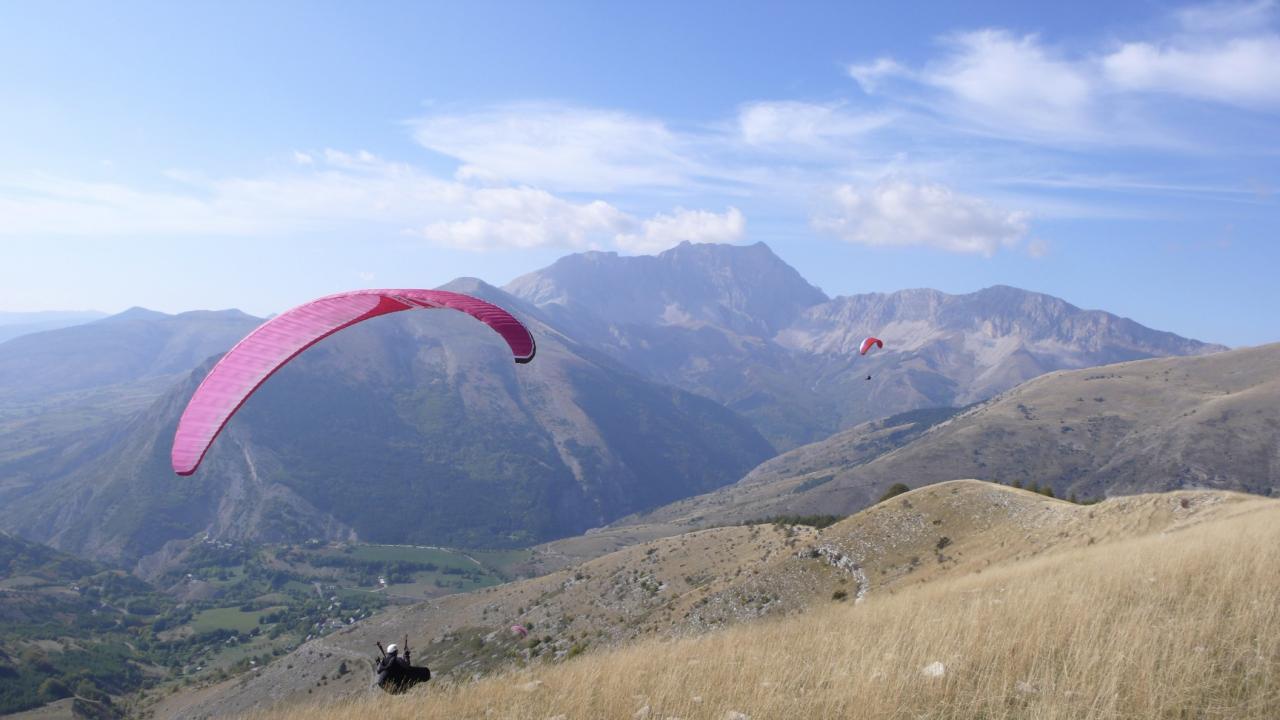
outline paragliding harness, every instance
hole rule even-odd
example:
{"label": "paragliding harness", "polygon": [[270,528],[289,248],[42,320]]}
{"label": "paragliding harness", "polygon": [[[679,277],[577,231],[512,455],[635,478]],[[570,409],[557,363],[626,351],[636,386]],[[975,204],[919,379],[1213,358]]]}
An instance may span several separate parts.
{"label": "paragliding harness", "polygon": [[387,653],[380,642],[376,642],[380,655],[374,663],[377,686],[388,693],[399,694],[407,691],[420,683],[431,680],[431,672],[427,666],[415,667],[411,666],[411,656],[406,633],[403,646],[403,656]]}

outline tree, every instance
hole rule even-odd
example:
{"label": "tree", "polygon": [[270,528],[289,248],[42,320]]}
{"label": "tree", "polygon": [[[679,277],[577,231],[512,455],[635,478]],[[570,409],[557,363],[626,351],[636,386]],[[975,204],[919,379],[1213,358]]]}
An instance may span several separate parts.
{"label": "tree", "polygon": [[55,671],[43,650],[33,646],[23,650],[20,656],[20,666],[25,666],[42,673],[50,673]]}
{"label": "tree", "polygon": [[892,498],[910,491],[911,489],[909,486],[900,482],[892,484],[879,499],[878,502],[883,502]]}
{"label": "tree", "polygon": [[87,678],[82,678],[76,683],[74,694],[78,697],[100,703],[106,705],[112,705],[111,697],[106,693],[98,688],[92,681]]}
{"label": "tree", "polygon": [[37,691],[41,699],[50,702],[68,697],[72,694],[64,682],[57,678],[46,678],[39,686]]}

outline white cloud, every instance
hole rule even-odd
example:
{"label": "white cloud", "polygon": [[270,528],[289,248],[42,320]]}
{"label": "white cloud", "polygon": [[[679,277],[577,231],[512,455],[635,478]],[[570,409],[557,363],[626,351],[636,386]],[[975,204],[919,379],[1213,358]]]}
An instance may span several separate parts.
{"label": "white cloud", "polygon": [[393,165],[364,150],[354,153],[350,153],[333,149],[325,149],[323,155],[325,161],[329,166],[350,170],[383,170]]}
{"label": "white cloud", "polygon": [[198,195],[169,192],[145,191],[114,183],[90,182],[44,176],[28,176],[17,178],[0,178],[0,236],[19,237],[37,237],[53,235],[80,236],[181,235],[245,235],[260,232],[266,228],[268,219],[220,212],[216,203]]}
{"label": "white cloud", "polygon": [[951,39],[952,55],[926,69],[922,76],[925,82],[946,92],[959,103],[957,110],[973,123],[990,127],[1002,127],[1015,132],[1074,137],[1095,132],[1090,118],[1095,89],[1086,70],[1071,62],[1053,56],[1034,35],[1016,37],[1002,30],[985,30],[955,36]]}
{"label": "white cloud", "polygon": [[1270,27],[1275,19],[1276,3],[1272,0],[1259,0],[1254,2],[1215,2],[1185,7],[1174,12],[1174,19],[1184,32],[1203,35],[1212,33],[1231,35],[1247,34],[1263,31]]}
{"label": "white cloud", "polygon": [[702,242],[731,243],[740,240],[745,232],[745,217],[736,207],[730,207],[723,213],[715,213],[710,211],[677,209],[673,214],[660,214],[642,222],[638,232],[618,235],[615,242],[619,248],[630,252],[653,254],[687,241],[697,243]]}
{"label": "white cloud", "polygon": [[875,246],[922,246],[960,253],[976,253],[990,256],[1001,248],[1016,245],[1028,232],[1028,216],[1024,213],[999,209],[978,198],[957,193],[942,185],[912,182],[899,179],[888,179],[871,188],[861,189],[848,185],[837,188],[833,194],[833,210],[814,219],[814,228],[853,243]]}
{"label": "white cloud", "polygon": [[[1241,155],[1275,135],[1264,118],[1248,115],[1238,135],[1205,136],[1231,126],[1230,116],[1182,111],[1184,98],[1267,109],[1280,107],[1280,37],[1274,29],[1274,2],[1197,6],[1165,15],[1164,34],[1068,53],[1037,36],[997,28],[947,36],[934,58],[909,66],[884,56],[845,69],[870,94],[847,103],[780,100],[743,103],[734,114],[691,127],[629,112],[551,103],[522,103],[432,113],[410,124],[419,145],[457,160],[458,170],[441,176],[414,165],[386,161],[366,151],[286,150],[271,173],[213,179],[194,173],[170,173],[164,186],[82,181],[43,176],[0,176],[0,238],[64,236],[266,237],[343,232],[410,234],[454,247],[612,247],[643,253],[686,239],[735,241],[745,232],[741,211],[676,210],[646,218],[628,213],[628,202],[685,206],[797,214],[825,189],[845,183],[843,201],[822,218],[823,228],[857,242],[925,244],[988,253],[1025,231],[1026,218],[946,189],[965,186],[1000,206],[1031,209],[1038,218],[1149,211],[1146,207],[1097,200],[1100,195],[1193,195],[1265,202],[1220,173],[1165,162],[1160,177],[1114,176],[1105,168],[1128,167],[1097,151],[1178,147],[1207,156],[1232,141]],[[943,242],[936,219],[947,209],[971,229]],[[894,196],[923,208],[919,219],[892,210]],[[876,182],[883,177],[931,177],[946,185]],[[991,137],[1025,143],[1016,153]],[[851,216],[851,205],[871,214]]]}
{"label": "white cloud", "polygon": [[1027,252],[1030,257],[1038,259],[1046,256],[1050,250],[1049,242],[1041,238],[1037,238],[1030,241],[1027,246]]}
{"label": "white cloud", "polygon": [[427,116],[414,122],[414,137],[422,146],[461,161],[458,179],[498,180],[535,185],[557,191],[613,192],[629,188],[686,186],[701,170],[687,154],[686,140],[659,121],[615,111],[544,104],[518,104],[494,107],[478,111]]}
{"label": "white cloud", "polygon": [[869,63],[851,65],[846,69],[850,76],[854,78],[865,92],[870,94],[876,92],[884,79],[892,77],[910,77],[914,74],[908,69],[891,58],[883,57]]}
{"label": "white cloud", "polygon": [[1129,91],[1158,92],[1249,107],[1280,107],[1280,35],[1264,35],[1255,37],[1233,38],[1223,42],[1207,44],[1149,43],[1128,43],[1102,60],[1108,80],[1118,88]]}
{"label": "white cloud", "polygon": [[87,237],[167,236],[172,237],[267,237],[338,232],[354,227],[368,234],[414,235],[440,245],[471,250],[556,247],[570,249],[616,247],[626,250],[644,249],[669,237],[679,240],[732,240],[742,235],[742,214],[734,208],[724,215],[694,210],[677,210],[674,214],[636,217],[603,200],[569,200],[542,189],[525,186],[486,187],[435,178],[409,165],[388,162],[370,154],[325,150],[312,165],[262,177],[210,180],[197,176],[183,177],[179,191],[143,190],[115,183],[92,183],[33,176],[0,178],[0,237],[82,236]]}
{"label": "white cloud", "polygon": [[[1008,140],[1051,145],[1134,145],[1202,150],[1205,144],[1194,139],[1205,131],[1199,124],[1180,124],[1172,102],[1187,99],[1258,110],[1280,109],[1280,35],[1275,28],[1276,3],[1268,0],[1250,3],[1216,3],[1185,8],[1166,15],[1164,35],[1069,54],[1053,48],[1036,35],[992,28],[943,37],[943,52],[917,67],[906,67],[888,56],[847,68],[849,74],[866,93],[875,93],[901,113],[934,120],[934,132],[945,136],[958,128]],[[905,81],[889,85],[883,82],[891,77]]]}
{"label": "white cloud", "polygon": [[422,236],[436,243],[469,250],[481,250],[503,247],[516,248],[563,247],[578,249],[602,247],[631,222],[629,216],[607,203],[600,201],[579,204],[566,201],[543,191],[530,188],[486,188],[473,191],[466,198],[467,218],[458,220],[433,222],[421,230]]}
{"label": "white cloud", "polygon": [[881,127],[890,121],[890,116],[883,113],[861,115],[849,112],[838,104],[819,104],[791,101],[751,103],[740,109],[738,120],[740,136],[745,143],[752,146],[798,146],[825,147],[832,143],[851,139]]}

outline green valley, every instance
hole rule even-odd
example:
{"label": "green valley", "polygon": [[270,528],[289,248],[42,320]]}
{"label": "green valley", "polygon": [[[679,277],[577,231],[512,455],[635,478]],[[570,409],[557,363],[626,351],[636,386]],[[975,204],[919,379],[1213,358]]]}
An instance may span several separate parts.
{"label": "green valley", "polygon": [[163,693],[225,679],[265,664],[310,640],[349,626],[385,607],[496,585],[511,578],[512,569],[528,558],[526,552],[468,552],[432,547],[316,543],[251,547],[204,539],[183,549],[166,570],[144,581],[115,568],[75,558],[47,547],[0,533],[0,620],[5,624],[0,653],[0,716],[74,696],[110,714],[123,714]]}

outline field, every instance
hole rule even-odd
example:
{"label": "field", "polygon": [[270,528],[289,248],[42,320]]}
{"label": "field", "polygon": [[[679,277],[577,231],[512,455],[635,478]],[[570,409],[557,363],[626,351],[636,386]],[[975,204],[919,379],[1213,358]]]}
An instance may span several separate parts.
{"label": "field", "polygon": [[407,697],[363,696],[358,700],[324,707],[300,707],[265,716],[275,720],[333,720],[350,717],[417,718],[770,718],[829,717],[954,719],[1273,718],[1280,701],[1280,582],[1280,503],[1257,499],[1209,521],[1136,537],[1115,537],[970,572],[902,585],[858,603],[832,602],[800,615],[742,624],[698,637],[650,640],[549,665],[538,665],[477,681],[442,684]]}
{"label": "field", "polygon": [[404,545],[351,545],[336,547],[304,548],[285,547],[274,551],[274,559],[291,571],[320,578],[337,588],[377,592],[392,600],[427,599],[453,593],[469,591],[498,584],[509,579],[509,568],[528,555],[526,551],[478,552],[442,548]]}
{"label": "field", "polygon": [[240,633],[247,633],[259,627],[261,619],[273,612],[285,609],[281,606],[246,612],[232,607],[224,607],[209,609],[201,612],[194,617],[190,623],[191,628],[198,633],[222,629],[234,631]]}

